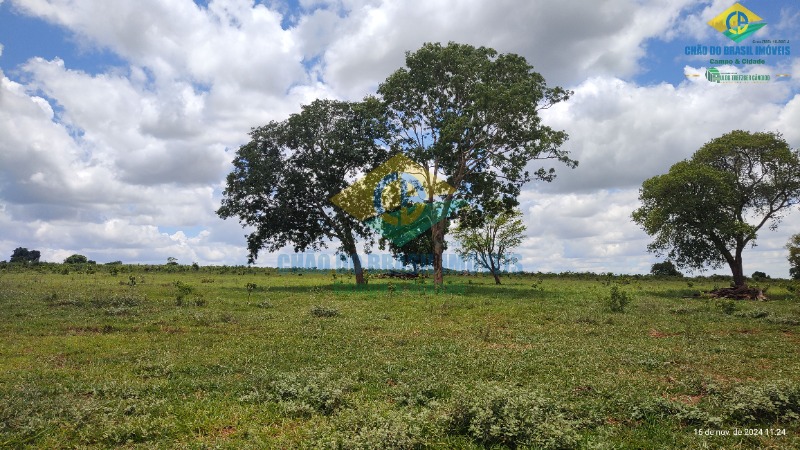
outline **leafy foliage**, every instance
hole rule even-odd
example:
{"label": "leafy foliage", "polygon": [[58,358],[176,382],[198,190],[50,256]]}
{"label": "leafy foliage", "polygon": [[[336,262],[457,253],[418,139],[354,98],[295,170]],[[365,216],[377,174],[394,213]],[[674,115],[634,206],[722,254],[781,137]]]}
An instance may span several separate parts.
{"label": "leafy foliage", "polygon": [[800,387],[796,383],[782,382],[775,382],[759,385],[736,386],[725,398],[725,408],[730,418],[735,422],[751,424],[755,423],[794,422],[800,420]]}
{"label": "leafy foliage", "polygon": [[609,296],[605,299],[606,307],[612,312],[616,312],[620,313],[625,311],[625,309],[630,302],[630,296],[616,284],[611,286]]}
{"label": "leafy foliage", "polygon": [[660,263],[654,263],[651,267],[650,274],[657,276],[668,276],[681,277],[684,275],[680,272],[679,272],[672,261],[665,261]]}
{"label": "leafy foliage", "polygon": [[65,259],[64,262],[66,264],[79,264],[86,263],[88,262],[88,258],[86,256],[78,254],[73,254]]}
{"label": "leafy foliage", "polygon": [[28,250],[27,248],[19,247],[13,251],[9,262],[14,263],[18,263],[35,264],[39,262],[40,256],[40,252],[37,250]]}
{"label": "leafy foliage", "polygon": [[759,281],[768,280],[772,278],[764,272],[762,271],[755,271],[751,276],[751,278],[755,281]]}
{"label": "leafy foliage", "polygon": [[346,411],[342,414],[335,417],[333,430],[324,429],[318,430],[319,435],[314,440],[313,448],[350,450],[351,449],[368,450],[377,448],[391,450],[408,450],[426,448],[430,447],[430,439],[435,430],[435,418],[427,411],[418,414],[410,411],[403,411],[368,409],[362,409],[354,411]]}
{"label": "leafy foliage", "polygon": [[570,420],[562,409],[554,401],[527,390],[506,388],[491,385],[483,386],[457,398],[449,415],[451,432],[468,435],[476,441],[486,446],[505,445],[514,448],[521,446],[533,446],[537,448],[574,448],[577,443],[576,423]]}
{"label": "leafy foliage", "polygon": [[317,317],[335,317],[339,315],[339,310],[334,308],[319,305],[315,305],[315,306],[311,308],[310,312],[312,316]]}
{"label": "leafy foliage", "polygon": [[510,211],[502,211],[497,215],[485,218],[483,226],[479,228],[472,226],[466,221],[461,221],[456,229],[454,236],[460,247],[456,252],[466,260],[473,260],[480,266],[489,270],[494,277],[496,284],[500,284],[499,273],[502,267],[515,263],[517,259],[509,251],[522,243],[525,226],[522,220],[522,213],[517,209]]}
{"label": "leafy foliage", "polygon": [[760,229],[766,225],[771,229],[776,228],[784,212],[800,200],[800,157],[778,133],[751,133],[743,131],[733,131],[707,143],[689,160],[682,161],[672,166],[667,174],[645,180],[639,195],[642,206],[633,213],[632,218],[655,240],[647,247],[651,252],[668,255],[680,267],[702,269],[707,265],[716,268],[726,264],[731,268],[736,286],[745,282],[742,266],[742,252],[746,246],[754,244]]}
{"label": "leafy foliage", "polygon": [[361,274],[356,248],[356,238],[364,238],[371,242],[373,232],[366,225],[330,203],[329,199],[347,187],[348,179],[374,167],[385,159],[386,152],[378,145],[383,128],[375,117],[376,102],[354,103],[326,100],[317,100],[283,122],[273,122],[252,130],[250,142],[240,147],[233,162],[234,169],[228,176],[222,204],[217,213],[221,218],[238,217],[242,225],[256,229],[247,236],[250,262],[254,262],[263,247],[272,252],[291,244],[297,252],[322,249],[330,239],[337,239],[340,243],[339,251],[352,257],[359,279]]}
{"label": "leafy foliage", "polygon": [[[414,53],[406,53],[406,66],[394,72],[377,90],[386,106],[391,146],[432,172],[431,186],[439,185],[439,172],[456,191],[447,191],[438,195],[429,191],[428,203],[439,202],[444,205],[442,217],[447,218],[454,200],[482,206],[499,197],[508,210],[514,206],[521,187],[531,177],[524,167],[533,159],[556,159],[573,168],[577,165],[560,146],[566,141],[567,135],[542,124],[538,112],[567,99],[571,93],[559,87],[548,88],[544,79],[523,57],[513,54],[498,54],[494,49],[451,43],[445,45],[428,43]],[[442,255],[445,232],[443,220],[431,226],[434,260],[435,283],[442,284]],[[533,176],[550,182],[555,176],[555,170],[541,168]]]}
{"label": "leafy foliage", "polygon": [[281,405],[283,410],[291,416],[298,417],[307,417],[314,413],[329,415],[346,405],[346,395],[350,390],[351,381],[343,379],[336,380],[331,378],[329,374],[323,373],[309,375],[304,373],[298,374],[288,374],[283,376],[271,383],[271,399],[278,401]]}

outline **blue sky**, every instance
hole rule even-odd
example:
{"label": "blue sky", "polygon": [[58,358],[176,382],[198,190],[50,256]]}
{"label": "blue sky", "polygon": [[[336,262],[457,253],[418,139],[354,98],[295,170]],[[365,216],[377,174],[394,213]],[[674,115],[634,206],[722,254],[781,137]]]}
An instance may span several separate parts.
{"label": "blue sky", "polygon": [[[100,261],[163,262],[170,256],[203,264],[245,264],[244,231],[233,221],[221,221],[215,214],[234,151],[247,140],[249,128],[282,119],[316,98],[360,99],[403,64],[403,55],[428,41],[458,41],[523,55],[553,84],[575,90],[573,98],[545,113],[546,122],[571,134],[567,147],[582,164],[574,171],[563,169],[553,184],[530,184],[520,197],[529,235],[519,250],[524,270],[646,272],[657,258],[644,250],[650,239],[629,220],[641,182],[691,154],[705,142],[732,129],[781,131],[793,147],[800,147],[797,40],[800,35],[800,7],[796,1],[741,1],[768,23],[753,39],[788,39],[792,55],[767,57],[764,66],[738,66],[729,70],[792,74],[787,80],[760,84],[719,85],[703,79],[710,57],[685,56],[686,45],[737,45],[706,24],[710,19],[735,3],[730,1],[646,0],[564,1],[299,0],[295,1],[190,0],[0,0],[0,260],[18,246],[40,249],[45,260],[58,261],[75,252]],[[765,231],[745,258],[745,271],[763,270],[776,276],[788,275],[784,246],[791,233],[800,232],[800,211],[793,211],[776,232]],[[259,264],[275,264],[279,254],[265,254]]]}

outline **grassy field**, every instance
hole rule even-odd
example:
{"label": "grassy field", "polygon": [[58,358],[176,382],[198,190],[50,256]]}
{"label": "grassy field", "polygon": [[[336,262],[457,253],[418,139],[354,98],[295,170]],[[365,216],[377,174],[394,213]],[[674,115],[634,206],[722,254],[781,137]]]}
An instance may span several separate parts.
{"label": "grassy field", "polygon": [[[434,293],[430,284],[371,278],[368,291],[352,291],[349,275],[277,273],[273,270],[239,268],[162,271],[137,266],[97,267],[96,272],[61,266],[45,266],[35,270],[0,269],[0,448],[106,448],[111,446],[169,448],[800,448],[800,293],[787,282],[772,282],[768,302],[730,301],[685,297],[727,282],[595,276],[512,276],[496,287],[490,277],[448,276],[446,293]],[[618,310],[610,309],[613,290]]]}

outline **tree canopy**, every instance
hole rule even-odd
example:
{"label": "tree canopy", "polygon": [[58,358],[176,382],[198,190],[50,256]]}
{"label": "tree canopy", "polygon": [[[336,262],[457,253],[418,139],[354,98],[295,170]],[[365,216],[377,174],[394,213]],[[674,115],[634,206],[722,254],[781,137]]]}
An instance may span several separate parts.
{"label": "tree canopy", "polygon": [[645,181],[639,195],[642,205],[631,216],[655,240],[647,247],[651,252],[668,255],[678,266],[692,269],[717,268],[726,264],[730,267],[736,286],[744,285],[742,252],[749,245],[754,245],[759,231],[765,226],[775,229],[786,211],[798,202],[800,194],[800,158],[797,151],[790,148],[780,134],[768,132],[752,133],[736,130],[714,139],[702,146],[691,159],[682,161],[672,166],[667,174],[656,176]]}
{"label": "tree canopy", "polygon": [[9,262],[14,263],[26,263],[34,264],[39,263],[40,257],[40,251],[36,250],[28,250],[27,248],[19,247],[13,251]]}
{"label": "tree canopy", "polygon": [[86,256],[78,254],[73,254],[65,259],[64,262],[66,264],[79,264],[86,263],[88,262],[88,258]]}
{"label": "tree canopy", "polygon": [[358,237],[364,239],[368,247],[375,231],[331,203],[330,199],[343,190],[350,180],[386,160],[386,151],[380,145],[383,127],[376,117],[376,101],[357,103],[327,100],[317,100],[282,122],[273,122],[252,130],[250,142],[240,147],[233,162],[234,169],[228,176],[221,206],[217,212],[223,218],[238,217],[243,226],[252,227],[253,231],[247,236],[250,263],[256,259],[260,250],[276,251],[291,244],[297,252],[323,249],[330,240],[339,240],[338,252],[352,257],[358,283],[364,282],[356,246]]}
{"label": "tree canopy", "polygon": [[[438,185],[440,174],[453,189],[438,192],[429,188],[427,203],[441,205],[440,220],[430,227],[433,247],[434,281],[440,285],[442,281],[442,258],[446,218],[451,216],[454,202],[481,206],[499,197],[507,210],[514,207],[522,185],[532,179],[526,168],[531,159],[553,159],[572,167],[577,165],[560,146],[567,140],[567,133],[542,125],[539,112],[567,99],[571,93],[559,87],[548,87],[543,77],[521,56],[514,54],[498,54],[494,49],[451,43],[446,46],[428,43],[415,52],[406,54],[406,66],[392,73],[377,91],[385,105],[392,149],[398,150],[432,174],[430,185]],[[542,167],[533,172],[535,178],[551,182],[555,176],[555,170]]]}
{"label": "tree canopy", "polygon": [[654,263],[651,267],[650,274],[657,276],[668,276],[681,277],[684,275],[680,272],[679,272],[672,261],[665,261],[660,263]]}

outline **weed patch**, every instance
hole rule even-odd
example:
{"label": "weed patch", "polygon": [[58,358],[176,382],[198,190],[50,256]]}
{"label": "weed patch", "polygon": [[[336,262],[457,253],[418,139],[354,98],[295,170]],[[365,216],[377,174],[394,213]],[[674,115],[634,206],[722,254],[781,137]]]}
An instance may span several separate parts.
{"label": "weed patch", "polygon": [[467,436],[476,442],[486,446],[506,445],[512,448],[527,446],[549,449],[575,447],[578,441],[577,422],[568,418],[568,414],[554,401],[527,390],[489,385],[465,392],[457,397],[448,413],[449,432]]}

